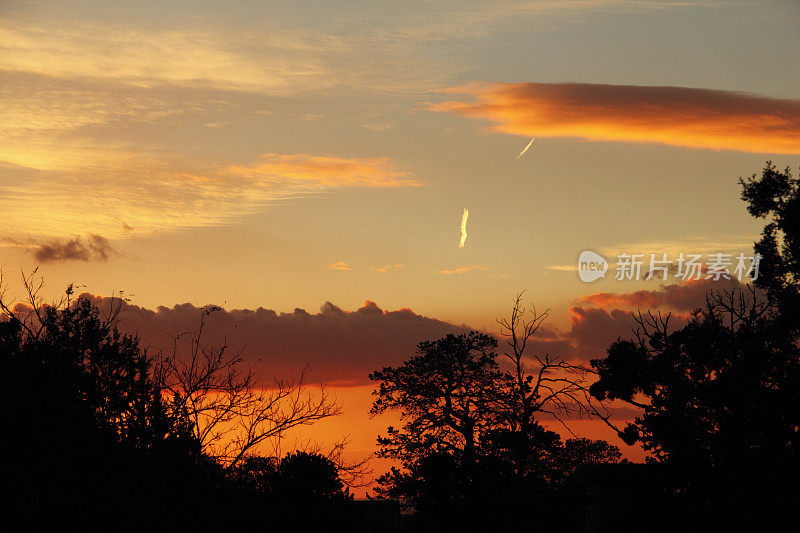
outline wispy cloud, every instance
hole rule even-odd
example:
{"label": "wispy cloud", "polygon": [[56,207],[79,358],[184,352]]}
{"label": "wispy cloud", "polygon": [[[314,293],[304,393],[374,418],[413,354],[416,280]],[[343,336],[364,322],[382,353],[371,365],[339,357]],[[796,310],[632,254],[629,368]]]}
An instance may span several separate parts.
{"label": "wispy cloud", "polygon": [[[464,40],[480,40],[511,29],[529,31],[531,26],[550,28],[587,23],[586,15],[614,10],[617,14],[686,9],[713,3],[677,0],[542,0],[522,2],[512,0],[484,2],[423,2],[408,5],[404,12],[373,10],[366,28],[363,9],[355,3],[337,3],[335,9],[319,6],[320,14],[313,18],[287,10],[278,13],[267,4],[247,6],[249,24],[227,25],[212,7],[198,5],[196,17],[175,19],[170,10],[159,11],[144,22],[127,19],[123,22],[104,15],[107,10],[51,9],[47,18],[36,7],[7,9],[0,16],[0,41],[4,52],[0,56],[0,70],[43,74],[58,79],[109,80],[137,87],[164,86],[231,90],[286,96],[335,88],[415,96],[437,88],[474,67],[474,57],[457,58],[452,52],[438,58],[432,57],[431,46],[462,48]],[[318,23],[329,14],[336,14],[340,23],[333,26]]]}
{"label": "wispy cloud", "polygon": [[342,260],[331,263],[328,268],[331,270],[344,271],[350,271],[351,267],[347,262],[343,261],[340,261]]}
{"label": "wispy cloud", "polygon": [[[198,126],[233,115],[257,118],[263,110],[253,100],[213,91],[197,90],[190,95],[160,85],[148,88],[116,83],[103,79],[57,79],[51,76],[0,70],[0,195],[0,209],[4,214],[4,234],[22,238],[69,238],[75,234],[99,234],[114,239],[187,228],[225,224],[284,200],[344,187],[402,187],[420,185],[409,172],[385,157],[343,157],[332,154],[292,153],[269,153],[240,162],[219,161],[210,150],[199,153],[163,139],[164,132],[191,125]],[[220,143],[228,142],[216,135]]]}
{"label": "wispy cloud", "polygon": [[269,153],[261,156],[258,162],[251,166],[230,166],[226,172],[236,176],[242,176],[255,181],[266,180],[327,187],[358,186],[369,187],[390,187],[419,186],[420,183],[412,179],[409,172],[397,168],[389,158],[383,157],[357,159],[328,156],[317,156],[306,154],[294,154],[288,155]]}
{"label": "wispy cloud", "polygon": [[752,251],[754,241],[757,237],[756,233],[743,235],[716,237],[694,236],[678,237],[669,239],[622,243],[610,246],[601,247],[598,251],[610,261],[620,254],[645,254],[648,258],[650,254],[655,254],[659,259],[665,252],[669,257],[676,258],[680,254],[700,254],[746,252]]}
{"label": "wispy cloud", "polygon": [[442,270],[438,273],[448,275],[461,274],[473,271],[488,271],[489,267],[482,265],[469,265],[467,266],[459,266],[453,269],[449,270]]}
{"label": "wispy cloud", "polygon": [[[321,58],[309,52],[323,45],[323,38],[315,43],[308,36],[303,40],[298,35],[280,31],[270,32],[213,35],[201,30],[157,30],[152,28],[123,26],[78,21],[68,25],[49,23],[36,24],[4,25],[0,30],[0,40],[7,44],[0,60],[0,70],[37,73],[63,78],[89,78],[112,79],[139,86],[147,86],[163,83],[181,84],[187,86],[210,86],[229,89],[269,92],[287,92],[291,87],[312,81],[321,82],[327,70]],[[259,53],[253,54],[256,47]]]}
{"label": "wispy cloud", "polygon": [[[183,18],[179,27],[164,28],[158,25],[82,18],[55,21],[37,17],[19,17],[1,20],[0,35],[4,53],[0,57],[0,71],[40,74],[63,80],[76,79],[111,81],[134,87],[208,88],[274,96],[291,97],[301,93],[356,89],[373,94],[414,94],[438,88],[453,71],[465,69],[442,62],[435,64],[418,56],[422,43],[443,39],[442,29],[426,30],[416,23],[406,26],[393,14],[370,31],[343,28],[339,31],[325,31],[308,22],[283,18],[272,11],[260,14],[258,26],[240,25],[234,28],[221,24],[194,24]],[[447,38],[458,38],[459,33],[447,31]],[[360,68],[351,68],[355,59]]]}
{"label": "wispy cloud", "polygon": [[549,270],[558,271],[573,272],[577,272],[577,265],[549,265],[544,268]]}
{"label": "wispy cloud", "polygon": [[469,213],[468,209],[464,208],[462,215],[462,217],[460,229],[461,235],[460,234],[459,248],[464,248],[467,237],[467,233],[466,229]]}
{"label": "wispy cloud", "polygon": [[381,266],[375,266],[370,268],[370,271],[382,273],[394,270],[398,270],[403,268],[405,265],[398,263],[396,264],[388,264]]}
{"label": "wispy cloud", "polygon": [[496,123],[496,131],[523,136],[561,137],[600,141],[654,143],[693,148],[720,149],[746,152],[800,154],[800,100],[778,99],[727,91],[679,87],[659,87],[568,83],[555,84],[533,83],[477,84],[447,89],[444,93],[467,96],[471,101],[457,100],[429,105],[433,110],[489,120]]}
{"label": "wispy cloud", "polygon": [[251,165],[238,165],[223,167],[156,154],[116,153],[108,159],[99,158],[93,165],[59,170],[45,170],[0,163],[0,209],[5,215],[7,235],[18,237],[68,237],[74,234],[94,233],[119,238],[173,231],[180,228],[222,225],[281,201],[344,187],[402,187],[418,185],[405,170],[399,169],[387,158],[346,158],[305,154],[267,154]]}

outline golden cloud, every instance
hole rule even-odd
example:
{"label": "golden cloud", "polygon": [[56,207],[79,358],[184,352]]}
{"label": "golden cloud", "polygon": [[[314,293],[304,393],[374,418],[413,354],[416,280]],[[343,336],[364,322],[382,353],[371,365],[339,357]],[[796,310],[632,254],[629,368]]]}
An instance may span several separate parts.
{"label": "golden cloud", "polygon": [[598,307],[604,309],[623,309],[627,308],[638,309],[652,309],[664,307],[684,312],[688,312],[701,307],[705,297],[710,291],[733,290],[740,290],[744,287],[736,279],[715,281],[704,279],[693,279],[679,283],[663,285],[653,290],[644,289],[626,293],[599,292],[583,296],[576,300],[580,305]]}
{"label": "golden cloud", "polygon": [[199,91],[192,98],[168,88],[146,89],[99,80],[59,80],[47,75],[3,71],[0,64],[0,100],[8,104],[0,107],[0,206],[5,222],[2,236],[41,241],[72,238],[75,234],[98,234],[113,240],[185,228],[226,224],[276,202],[344,187],[399,187],[419,185],[408,172],[385,157],[339,157],[327,154],[267,154],[246,163],[234,164],[196,157],[197,152],[161,141],[162,131],[223,118],[228,111],[239,114],[258,113],[248,101],[229,102],[216,93]]}
{"label": "golden cloud", "polygon": [[758,237],[756,233],[750,234],[711,237],[703,236],[689,236],[664,240],[658,240],[638,242],[629,242],[600,248],[599,253],[610,260],[621,254],[642,254],[648,259],[652,253],[659,257],[665,253],[670,257],[675,258],[681,254],[704,254],[719,253],[752,252],[754,242]]}
{"label": "golden cloud", "polygon": [[556,271],[573,272],[577,272],[577,265],[549,265],[544,268],[551,270]]}
{"label": "golden cloud", "polygon": [[327,156],[314,156],[307,154],[298,154],[286,155],[270,153],[261,156],[259,162],[252,166],[232,166],[226,171],[232,175],[245,177],[252,180],[273,180],[321,186],[350,186],[383,187],[418,186],[418,182],[411,180],[409,172],[398,170],[389,158],[383,157],[360,159],[351,159]]}
{"label": "golden cloud", "polygon": [[800,154],[800,100],[770,98],[742,93],[696,88],[565,83],[555,84],[534,83],[476,84],[445,89],[444,93],[470,97],[472,101],[450,101],[428,105],[433,110],[497,122],[496,131],[527,137],[577,138],[594,141],[653,143],[684,147],[762,153]]}
{"label": "golden cloud", "polygon": [[254,213],[271,203],[343,187],[396,187],[416,185],[407,171],[396,168],[388,158],[344,158],[303,154],[268,154],[252,166],[217,167],[158,154],[138,153],[125,154],[112,151],[109,158],[96,160],[91,166],[81,166],[79,160],[63,169],[41,169],[0,161],[0,210],[5,214],[4,237],[68,237],[78,234],[98,234],[115,239],[172,231],[180,228],[212,226],[230,223],[239,217]]}
{"label": "golden cloud", "polygon": [[460,274],[472,271],[488,271],[489,269],[486,265],[469,265],[467,266],[459,266],[454,269],[448,270],[441,270],[440,273],[446,275]]}
{"label": "golden cloud", "polygon": [[[0,28],[0,40],[5,43],[5,53],[0,56],[0,70],[42,74],[59,78],[79,78],[112,79],[139,86],[153,86],[163,83],[276,93],[286,93],[293,87],[311,82],[322,83],[327,72],[320,58],[311,53],[322,46],[321,42],[308,43],[296,36],[283,32],[231,35],[214,35],[200,30],[164,31],[115,25],[82,22],[71,24],[32,24],[20,23]],[[250,52],[256,44],[260,50],[256,56]]]}
{"label": "golden cloud", "polygon": [[351,269],[350,265],[347,262],[343,261],[338,261],[331,263],[328,268],[332,270],[346,271],[350,271]]}
{"label": "golden cloud", "polygon": [[399,262],[395,264],[388,264],[381,266],[374,266],[370,268],[370,271],[384,273],[393,270],[397,270],[401,269],[405,266]]}

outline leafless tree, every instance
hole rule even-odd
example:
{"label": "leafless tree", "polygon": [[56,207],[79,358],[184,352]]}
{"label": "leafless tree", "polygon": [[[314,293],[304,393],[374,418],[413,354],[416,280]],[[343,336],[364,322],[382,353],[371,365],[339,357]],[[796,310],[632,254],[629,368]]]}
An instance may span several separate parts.
{"label": "leafless tree", "polygon": [[306,387],[304,370],[296,381],[288,381],[276,378],[267,384],[259,383],[254,374],[245,363],[242,350],[233,350],[225,339],[220,347],[206,344],[203,337],[209,315],[221,308],[208,306],[202,312],[197,332],[180,334],[174,337],[171,349],[158,355],[155,367],[155,379],[164,392],[171,397],[173,408],[181,410],[193,423],[195,436],[201,444],[203,451],[228,467],[234,466],[247,456],[255,453],[263,446],[280,440],[291,429],[339,414],[341,410],[322,386],[316,393]]}
{"label": "leafless tree", "polygon": [[560,357],[547,353],[543,355],[529,352],[530,345],[551,312],[547,309],[540,313],[534,305],[526,306],[523,301],[524,291],[516,295],[510,316],[496,319],[508,347],[502,354],[511,364],[510,377],[513,383],[513,393],[510,397],[511,403],[506,406],[513,429],[528,435],[537,415],[546,415],[553,418],[574,435],[566,421],[573,417],[596,416],[608,421],[610,414],[607,407],[591,397],[588,388],[594,376],[593,370],[585,365],[572,363]]}

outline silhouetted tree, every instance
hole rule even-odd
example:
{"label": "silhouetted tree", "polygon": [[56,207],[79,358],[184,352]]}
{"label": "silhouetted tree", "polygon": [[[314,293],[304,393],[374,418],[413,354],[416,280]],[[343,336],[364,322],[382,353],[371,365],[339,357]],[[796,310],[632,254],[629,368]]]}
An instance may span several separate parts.
{"label": "silhouetted tree", "polygon": [[374,416],[390,409],[400,410],[404,421],[403,428],[388,427],[387,436],[377,438],[380,446],[379,456],[400,459],[405,471],[394,469],[380,478],[377,492],[380,496],[395,498],[415,512],[431,528],[441,527],[441,516],[449,516],[450,522],[464,517],[467,502],[473,503],[471,515],[475,516],[477,482],[486,437],[494,425],[497,393],[505,387],[505,379],[496,362],[496,339],[486,334],[472,332],[467,334],[447,336],[439,340],[420,342],[417,355],[397,367],[386,367],[370,374],[370,379],[380,382],[371,412]]}
{"label": "silhouetted tree", "polygon": [[[232,523],[247,527],[262,523],[264,508],[270,508],[275,522],[307,528],[324,524],[335,530],[350,523],[349,493],[344,487],[336,461],[341,461],[344,440],[332,448],[330,458],[314,453],[297,452],[280,460],[252,457],[261,444],[280,439],[288,429],[336,414],[339,408],[323,394],[315,396],[307,392],[302,383],[277,383],[271,388],[260,388],[238,353],[229,355],[228,348],[204,345],[201,335],[209,310],[203,313],[200,330],[192,339],[187,356],[174,350],[167,356],[151,357],[136,336],[121,333],[117,327],[123,300],[114,297],[101,310],[88,298],[74,299],[71,285],[62,300],[47,305],[39,295],[44,281],[34,273],[23,278],[27,302],[13,306],[0,276],[0,422],[14,437],[0,440],[0,475],[16,490],[10,501],[15,516],[36,527],[37,521],[55,517],[79,525],[103,523],[112,528],[165,526],[206,528]],[[365,463],[349,463],[348,475],[356,475]]]}
{"label": "silhouetted tree", "polygon": [[785,472],[798,472],[797,450],[800,419],[800,364],[796,338],[786,338],[785,329],[773,320],[768,307],[752,292],[748,295],[730,292],[710,294],[707,306],[680,330],[669,332],[668,318],[649,314],[638,317],[639,328],[635,340],[619,340],[612,344],[605,359],[592,361],[600,376],[591,391],[601,399],[619,399],[641,408],[644,413],[622,432],[629,444],[639,440],[654,457],[672,466],[677,489],[689,494],[698,506],[713,503],[723,507],[720,497],[732,490],[738,505],[724,505],[726,515],[732,508],[755,513],[754,502],[762,502],[765,491],[777,496],[787,489]]}
{"label": "silhouetted tree", "polygon": [[258,523],[259,519],[267,514],[271,526],[278,529],[291,528],[307,531],[318,529],[329,531],[344,531],[355,524],[351,503],[353,499],[340,476],[338,466],[325,455],[297,451],[285,456],[280,460],[257,456],[248,456],[229,469],[229,478],[234,487],[236,515],[235,523],[244,524]]}
{"label": "silhouetted tree", "polygon": [[451,334],[439,340],[420,342],[418,354],[398,367],[386,367],[370,374],[370,380],[381,382],[370,414],[376,415],[392,408],[403,411],[405,423],[401,429],[389,427],[387,436],[379,438],[380,455],[410,461],[432,453],[445,453],[454,455],[467,471],[476,461],[477,448],[482,444],[482,438],[492,426],[496,393],[504,387],[504,379],[496,363],[497,354],[493,351],[497,344],[495,338],[477,332],[455,336]]}
{"label": "silhouetted tree", "polygon": [[[800,234],[798,183],[787,170],[782,174],[769,162],[760,179],[742,180],[744,197],[752,214],[759,217],[773,216],[755,250],[763,256],[756,285],[766,290],[766,300],[756,289],[709,292],[705,308],[697,311],[687,325],[674,331],[669,328],[669,316],[638,313],[635,339],[614,341],[605,358],[591,361],[600,378],[591,388],[592,395],[603,400],[622,400],[642,409],[642,415],[620,433],[629,442],[640,441],[655,459],[668,466],[673,476],[674,491],[693,512],[694,519],[703,516],[718,526],[727,519],[741,527],[746,521],[764,528],[764,522],[786,514],[798,494],[796,478],[800,470],[798,447],[800,427],[800,331],[798,325]],[[762,510],[769,505],[768,517]]]}
{"label": "silhouetted tree", "polygon": [[9,436],[0,440],[4,482],[15,488],[10,509],[32,522],[54,515],[77,524],[106,518],[131,524],[190,519],[182,513],[191,514],[186,496],[191,488],[204,484],[205,463],[184,412],[169,409],[149,376],[151,361],[136,337],[120,333],[116,325],[116,306],[105,316],[86,299],[71,300],[71,286],[62,301],[45,306],[38,294],[43,282],[33,274],[23,277],[28,303],[11,308],[4,291],[0,291],[0,307],[5,315],[0,321],[0,423]]}
{"label": "silhouetted tree", "polygon": [[278,483],[277,490],[289,495],[299,503],[306,505],[324,502],[348,501],[351,497],[339,475],[338,467],[334,462],[324,455],[299,451],[286,455],[278,464]]}
{"label": "silhouetted tree", "polygon": [[[517,478],[528,481],[528,490],[535,486],[552,487],[565,479],[572,470],[562,461],[556,458],[565,454],[565,445],[557,434],[542,427],[540,421],[546,417],[556,421],[570,432],[567,422],[570,418],[595,416],[608,419],[610,414],[604,405],[591,397],[588,388],[594,375],[592,368],[567,361],[557,355],[530,353],[530,345],[544,322],[549,316],[549,308],[540,314],[534,305],[526,306],[522,303],[524,292],[516,295],[510,315],[497,320],[507,348],[501,355],[510,365],[510,370],[505,371],[505,388],[498,396],[497,414],[505,424],[497,426],[492,436],[495,453],[504,455]],[[576,457],[579,449],[589,451],[589,445],[582,448],[574,448],[571,453],[577,465],[589,462],[600,456]],[[598,441],[593,444],[597,449],[606,448],[617,450],[603,441]]]}
{"label": "silhouetted tree", "polygon": [[465,526],[485,511],[485,506],[477,507],[477,501],[472,509],[465,505],[465,497],[472,489],[473,480],[467,477],[467,473],[456,456],[451,453],[434,452],[404,463],[402,469],[394,467],[377,479],[374,491],[379,498],[398,501],[407,511],[412,511],[417,529],[426,530],[447,530],[472,529]]}
{"label": "silhouetted tree", "polygon": [[605,441],[585,438],[572,438],[566,440],[563,445],[556,448],[549,459],[552,466],[550,470],[556,485],[563,484],[578,470],[584,467],[592,465],[614,464],[620,461],[621,455],[619,448]]}
{"label": "silhouetted tree", "polygon": [[254,493],[271,495],[285,504],[298,505],[311,505],[324,502],[346,501],[352,498],[339,474],[339,470],[336,464],[325,455],[297,451],[292,453],[288,453],[280,460],[271,457],[255,456],[248,456],[230,469],[231,479],[241,490]]}
{"label": "silhouetted tree", "polygon": [[782,172],[777,170],[774,164],[768,161],[759,179],[755,174],[746,180],[739,178],[742,189],[742,199],[748,203],[747,210],[753,217],[769,220],[762,232],[761,238],[754,246],[755,252],[763,256],[759,269],[759,275],[753,283],[758,287],[767,291],[771,304],[779,308],[788,327],[800,328],[800,255],[800,179],[793,177],[791,171],[788,167]]}
{"label": "silhouetted tree", "polygon": [[348,489],[361,488],[372,484],[372,461],[374,454],[370,453],[360,459],[346,457],[345,451],[350,442],[350,436],[345,437],[329,445],[324,446],[318,442],[309,440],[304,443],[294,443],[295,453],[304,453],[309,455],[322,456],[331,462],[336,466],[339,478]]}
{"label": "silhouetted tree", "polygon": [[550,492],[557,489],[580,465],[598,462],[617,462],[620,456],[618,449],[606,443],[580,439],[563,442],[558,434],[543,427],[537,417],[549,416],[563,423],[572,415],[591,413],[586,382],[589,369],[570,364],[554,356],[525,354],[527,344],[544,318],[534,312],[532,322],[524,321],[520,295],[516,300],[510,320],[500,322],[509,334],[509,345],[513,351],[505,355],[512,364],[509,371],[499,367],[496,338],[477,332],[419,343],[417,355],[397,367],[386,367],[369,375],[372,380],[380,382],[371,414],[379,414],[391,409],[400,411],[404,424],[402,428],[389,427],[387,436],[379,437],[380,455],[400,460],[404,468],[394,468],[379,478],[375,492],[379,497],[395,499],[414,512],[421,527],[431,529],[446,527],[473,530],[486,527],[493,515],[505,509],[512,519],[522,521],[524,516],[509,509],[510,503],[527,494]]}
{"label": "silhouetted tree", "polygon": [[226,467],[234,466],[266,444],[274,446],[290,429],[340,414],[340,407],[329,398],[323,386],[316,395],[306,388],[303,374],[294,382],[275,378],[271,383],[261,383],[245,364],[241,351],[232,350],[226,339],[220,347],[204,343],[203,335],[208,317],[221,308],[213,306],[202,310],[198,331],[176,336],[171,350],[160,353],[155,362],[154,376],[159,387],[170,399],[170,404],[188,416],[194,436],[204,452]]}

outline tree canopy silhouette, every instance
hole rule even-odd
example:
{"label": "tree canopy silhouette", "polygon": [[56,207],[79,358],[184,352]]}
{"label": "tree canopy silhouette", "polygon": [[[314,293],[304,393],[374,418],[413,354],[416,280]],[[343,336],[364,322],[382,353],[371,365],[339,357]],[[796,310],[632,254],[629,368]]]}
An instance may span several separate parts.
{"label": "tree canopy silhouette", "polygon": [[669,466],[674,477],[674,488],[696,514],[713,516],[712,520],[756,520],[758,506],[769,505],[783,513],[797,492],[793,481],[800,468],[798,449],[800,434],[800,332],[797,319],[800,272],[800,229],[798,184],[788,170],[781,174],[768,162],[760,179],[741,180],[750,213],[758,217],[772,216],[755,248],[763,257],[755,289],[709,292],[705,308],[696,311],[687,325],[675,331],[669,327],[669,316],[639,312],[634,339],[616,341],[608,348],[607,357],[591,361],[600,378],[590,390],[600,400],[622,400],[642,409],[642,414],[621,432],[628,442],[640,441],[656,460]]}
{"label": "tree canopy silhouette", "polygon": [[204,461],[185,414],[164,401],[150,377],[152,359],[140,348],[138,338],[118,332],[114,307],[105,316],[87,300],[71,301],[71,286],[63,300],[55,305],[43,305],[36,293],[41,286],[32,275],[25,278],[30,304],[10,309],[4,295],[0,293],[0,307],[7,315],[0,323],[0,424],[11,434],[1,442],[4,479],[15,488],[13,510],[32,522],[50,514],[80,523],[105,517],[137,524],[190,511],[186,499],[190,486],[202,486],[205,477],[200,466]]}
{"label": "tree canopy silhouette", "polygon": [[742,199],[747,202],[748,212],[754,217],[767,220],[760,239],[754,246],[755,252],[763,256],[758,277],[753,284],[767,291],[771,304],[779,307],[787,324],[794,328],[800,327],[800,243],[800,179],[793,177],[789,167],[780,172],[772,162],[768,161],[759,178],[755,174],[746,180],[739,178],[742,189]]}
{"label": "tree canopy silhouette", "polygon": [[270,526],[277,529],[291,528],[303,531],[323,528],[328,531],[352,531],[357,521],[353,514],[352,504],[353,498],[342,479],[340,470],[336,462],[322,454],[297,451],[285,455],[281,460],[273,457],[248,456],[229,469],[229,478],[236,488],[235,505],[238,513],[233,523],[256,524],[268,515]]}
{"label": "tree canopy silhouette", "polygon": [[388,436],[379,439],[382,455],[411,460],[428,454],[441,452],[455,455],[468,470],[476,460],[476,447],[480,446],[487,431],[492,427],[493,407],[497,392],[504,386],[503,375],[499,370],[493,350],[498,343],[493,337],[477,332],[457,336],[452,334],[436,341],[425,341],[419,344],[419,354],[397,368],[387,367],[370,374],[370,380],[381,381],[371,413],[378,414],[388,409],[401,409],[406,417],[406,422],[402,429],[388,428]]}
{"label": "tree canopy silhouette", "polygon": [[[89,298],[74,298],[72,285],[61,300],[47,305],[40,296],[44,281],[33,273],[23,278],[27,301],[12,305],[0,275],[0,423],[13,437],[0,440],[0,474],[17,489],[10,500],[14,517],[34,525],[53,516],[82,526],[102,522],[130,527],[173,526],[184,528],[220,524],[232,518],[226,514],[239,508],[243,526],[259,523],[259,518],[241,510],[240,501],[253,487],[243,482],[239,463],[273,465],[280,476],[272,478],[271,490],[260,492],[276,510],[281,502],[303,502],[304,512],[319,522],[331,519],[322,510],[350,500],[340,477],[341,444],[334,447],[330,458],[317,453],[296,453],[280,461],[254,456],[263,442],[279,440],[288,429],[336,414],[339,408],[324,395],[311,396],[300,383],[279,383],[274,389],[262,388],[243,364],[240,353],[228,354],[227,347],[205,346],[200,333],[192,338],[190,353],[185,357],[175,351],[155,356],[142,347],[137,336],[121,333],[118,327],[122,299],[111,299],[109,308],[97,308]],[[348,475],[359,474],[365,465],[352,462]]]}
{"label": "tree canopy silhouette", "polygon": [[[510,349],[501,368],[495,337],[476,332],[419,343],[417,354],[397,367],[386,367],[369,375],[378,385],[371,413],[375,415],[391,409],[400,411],[403,427],[389,427],[387,435],[379,438],[380,456],[401,460],[403,468],[395,468],[379,478],[376,492],[380,497],[395,499],[414,512],[421,524],[430,528],[454,527],[456,522],[468,529],[486,526],[494,515],[521,495],[554,492],[580,465],[620,461],[619,449],[605,442],[571,438],[564,443],[558,434],[540,425],[543,417],[565,424],[571,416],[599,412],[602,407],[588,395],[589,369],[569,363],[551,355],[527,355],[526,347],[547,314],[538,315],[533,308],[529,319],[518,295],[510,319],[501,321]],[[522,515],[511,513],[515,520],[523,520]]]}

